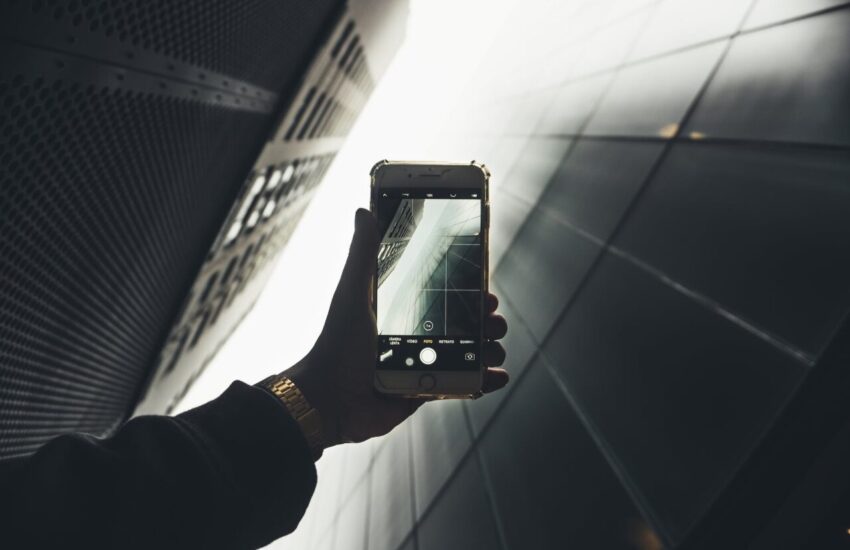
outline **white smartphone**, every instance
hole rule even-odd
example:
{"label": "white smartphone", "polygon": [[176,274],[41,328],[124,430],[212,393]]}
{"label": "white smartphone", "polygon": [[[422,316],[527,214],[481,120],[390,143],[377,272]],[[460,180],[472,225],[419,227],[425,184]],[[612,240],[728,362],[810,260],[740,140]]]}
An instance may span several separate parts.
{"label": "white smartphone", "polygon": [[373,296],[378,332],[374,385],[379,392],[409,397],[470,398],[481,394],[483,380],[482,348],[484,341],[483,325],[488,287],[489,173],[483,165],[476,163],[432,163],[379,161],[371,171],[371,208],[377,219],[381,237]]}

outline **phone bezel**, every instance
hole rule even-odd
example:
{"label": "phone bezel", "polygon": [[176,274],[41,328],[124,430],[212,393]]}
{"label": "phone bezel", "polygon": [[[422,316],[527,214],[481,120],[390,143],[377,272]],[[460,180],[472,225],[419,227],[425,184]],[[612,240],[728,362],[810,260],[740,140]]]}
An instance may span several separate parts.
{"label": "phone bezel", "polygon": [[[484,344],[484,330],[485,300],[489,287],[489,173],[484,165],[476,162],[459,163],[389,161],[385,160],[375,164],[371,171],[370,209],[376,213],[378,194],[382,188],[402,189],[409,188],[442,190],[453,188],[480,188],[482,208],[482,309],[479,339],[482,349]],[[374,386],[378,392],[404,397],[459,398],[473,398],[481,394],[485,366],[479,362],[479,369],[461,370],[380,370],[375,367]],[[377,281],[376,277],[373,281],[372,304],[373,310],[376,316]],[[433,377],[434,385],[429,390],[420,384],[428,376]]]}

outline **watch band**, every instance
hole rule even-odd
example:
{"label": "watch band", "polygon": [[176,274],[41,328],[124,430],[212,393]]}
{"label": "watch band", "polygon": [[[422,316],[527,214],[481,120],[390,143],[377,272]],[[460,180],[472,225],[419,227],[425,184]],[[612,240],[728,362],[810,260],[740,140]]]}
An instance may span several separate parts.
{"label": "watch band", "polygon": [[309,404],[304,395],[291,379],[283,375],[276,375],[264,380],[263,385],[283,402],[289,412],[298,423],[306,439],[314,460],[318,460],[321,456],[323,451],[322,424],[319,412]]}

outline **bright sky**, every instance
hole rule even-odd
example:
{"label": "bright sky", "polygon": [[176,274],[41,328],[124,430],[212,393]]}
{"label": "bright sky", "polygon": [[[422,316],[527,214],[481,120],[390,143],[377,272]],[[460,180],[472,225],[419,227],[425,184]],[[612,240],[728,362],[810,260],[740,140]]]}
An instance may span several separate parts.
{"label": "bright sky", "polygon": [[449,124],[452,107],[468,85],[478,65],[497,37],[515,0],[413,0],[406,40],[366,106],[279,260],[267,286],[256,305],[189,391],[176,412],[198,405],[216,396],[236,378],[251,383],[291,366],[308,351],[320,330],[345,259],[353,228],[354,211],[358,206],[368,207],[370,167],[379,159],[469,161],[469,158],[428,159],[430,147]]}

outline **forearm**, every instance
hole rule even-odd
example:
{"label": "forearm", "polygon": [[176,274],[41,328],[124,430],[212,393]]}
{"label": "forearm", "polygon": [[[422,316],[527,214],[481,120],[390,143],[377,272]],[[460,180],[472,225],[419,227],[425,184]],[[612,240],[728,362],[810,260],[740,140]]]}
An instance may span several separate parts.
{"label": "forearm", "polygon": [[27,460],[7,468],[1,484],[4,530],[22,541],[19,547],[155,547],[252,548],[261,546],[293,530],[303,514],[315,486],[316,476],[310,453],[298,426],[278,400],[263,390],[237,382],[218,399],[176,417],[141,417],[128,422],[112,438],[101,440],[80,434],[56,438]]}

